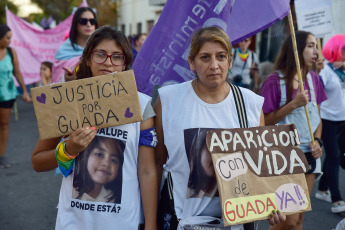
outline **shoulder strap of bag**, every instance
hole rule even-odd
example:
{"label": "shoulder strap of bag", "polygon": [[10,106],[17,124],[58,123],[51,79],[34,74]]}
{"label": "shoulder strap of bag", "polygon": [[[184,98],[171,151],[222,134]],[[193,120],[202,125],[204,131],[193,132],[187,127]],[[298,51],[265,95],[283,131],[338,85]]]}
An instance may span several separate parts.
{"label": "shoulder strap of bag", "polygon": [[[242,93],[238,86],[231,84],[230,85],[231,89],[233,93],[234,98],[239,121],[241,129],[242,128],[248,128],[248,124],[246,111]],[[257,230],[258,228],[258,223],[256,222],[251,222],[253,223],[249,223],[243,224],[243,229],[246,230]]]}
{"label": "shoulder strap of bag", "polygon": [[238,86],[234,85],[235,84],[230,84],[231,90],[233,94],[235,102],[237,112],[239,123],[241,128],[248,128],[248,124],[246,110],[244,102],[242,93]]}

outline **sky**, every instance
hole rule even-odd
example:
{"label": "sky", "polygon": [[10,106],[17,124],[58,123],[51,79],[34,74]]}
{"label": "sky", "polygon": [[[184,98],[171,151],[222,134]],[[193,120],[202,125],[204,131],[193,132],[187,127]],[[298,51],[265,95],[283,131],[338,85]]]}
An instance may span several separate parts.
{"label": "sky", "polygon": [[18,10],[17,16],[22,17],[26,17],[30,15],[32,13],[39,13],[43,11],[35,4],[31,3],[31,0],[9,0],[13,3],[18,7],[19,11]]}

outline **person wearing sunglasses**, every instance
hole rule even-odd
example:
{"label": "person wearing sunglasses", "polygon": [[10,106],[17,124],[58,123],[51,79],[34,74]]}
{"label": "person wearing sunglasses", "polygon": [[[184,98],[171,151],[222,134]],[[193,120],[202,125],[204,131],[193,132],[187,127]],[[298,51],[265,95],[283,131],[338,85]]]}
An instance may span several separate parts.
{"label": "person wearing sunglasses", "polygon": [[[144,214],[145,229],[156,230],[156,221],[158,190],[158,182],[155,162],[154,149],[157,143],[154,125],[154,118],[155,114],[151,105],[151,97],[138,92],[143,121],[107,128],[110,132],[101,129],[97,131],[88,127],[79,128],[70,135],[65,142],[59,144],[61,138],[39,139],[32,155],[32,163],[34,170],[40,172],[52,170],[59,166],[64,174],[60,192],[56,225],[56,230],[65,229],[83,229],[87,230],[100,229],[115,229],[137,230],[139,225],[142,221],[142,209]],[[103,26],[95,31],[90,37],[83,52],[79,68],[76,72],[77,80],[99,76],[110,73],[129,70],[133,59],[130,45],[125,35],[111,26]],[[99,138],[107,139],[107,142],[122,142],[120,158],[117,145],[94,147]],[[116,165],[116,177],[122,177],[115,183],[109,183],[103,186],[104,178],[109,178],[111,171],[111,165]],[[102,164],[97,164],[97,170],[95,164],[83,162],[88,151],[92,151]],[[93,170],[94,179],[92,181],[88,176],[83,177],[87,170]],[[122,131],[126,135],[113,137],[113,130]],[[106,161],[107,156],[111,156],[112,162]],[[72,157],[62,162],[68,155]],[[97,191],[90,188],[94,188],[97,186]]]}
{"label": "person wearing sunglasses", "polygon": [[97,19],[95,12],[91,8],[87,7],[79,7],[74,14],[69,34],[69,38],[62,44],[56,53],[55,56],[56,61],[54,62],[53,71],[53,82],[62,82],[66,81],[75,80],[76,76],[73,71],[79,60],[84,48],[85,44],[89,37],[98,27]]}

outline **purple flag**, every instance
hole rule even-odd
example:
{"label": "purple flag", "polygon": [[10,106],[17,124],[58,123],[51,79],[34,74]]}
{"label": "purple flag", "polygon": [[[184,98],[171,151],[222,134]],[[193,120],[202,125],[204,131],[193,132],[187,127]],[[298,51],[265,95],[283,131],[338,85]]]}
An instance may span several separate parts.
{"label": "purple flag", "polygon": [[190,1],[182,0],[168,0],[158,21],[150,33],[134,62],[133,67],[136,78],[138,90],[150,96],[154,85],[160,85],[160,86],[187,81],[193,79],[188,63],[188,56],[190,48],[190,41],[194,32],[201,28],[209,26],[217,26],[225,30],[229,36],[233,44],[266,28],[286,16],[290,8],[289,0],[207,0]]}

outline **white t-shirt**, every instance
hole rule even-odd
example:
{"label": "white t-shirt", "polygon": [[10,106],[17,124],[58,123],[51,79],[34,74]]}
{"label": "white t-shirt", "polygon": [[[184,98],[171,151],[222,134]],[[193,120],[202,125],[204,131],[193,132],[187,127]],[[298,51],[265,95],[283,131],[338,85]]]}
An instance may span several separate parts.
{"label": "white t-shirt", "polygon": [[[217,189],[216,188],[216,179],[208,169],[209,160],[205,160],[204,173],[199,179],[198,176],[192,176],[197,168],[194,158],[196,152],[202,152],[205,141],[203,136],[207,129],[224,128],[240,128],[232,91],[222,102],[215,104],[209,104],[201,100],[195,93],[191,84],[192,80],[180,84],[172,85],[160,88],[159,91],[162,107],[162,119],[164,138],[164,142],[168,152],[168,159],[166,165],[166,169],[170,171],[172,176],[174,201],[176,214],[179,219],[184,219],[196,216],[205,216],[222,217],[221,206]],[[247,89],[241,88],[247,113],[249,127],[259,126],[261,112],[264,99]],[[197,169],[195,175],[200,175]],[[194,146],[200,146],[197,150]]]}
{"label": "white t-shirt", "polygon": [[[102,229],[119,229],[137,230],[139,224],[142,220],[140,190],[137,173],[137,164],[140,130],[140,122],[100,129],[95,138],[90,144],[76,159],[72,173],[67,178],[63,178],[60,192],[56,225],[56,229],[60,230],[79,229],[87,230]],[[151,98],[143,94],[139,93],[139,99],[142,113],[149,102]],[[100,185],[98,193],[96,184]]]}
{"label": "white t-shirt", "polygon": [[345,120],[345,89],[345,85],[342,86],[340,79],[337,74],[333,71],[329,65],[325,65],[325,67],[321,70],[320,74],[323,84],[324,82],[325,89],[328,99],[321,103],[320,111],[321,113],[321,118],[324,119],[334,121],[341,121]]}

